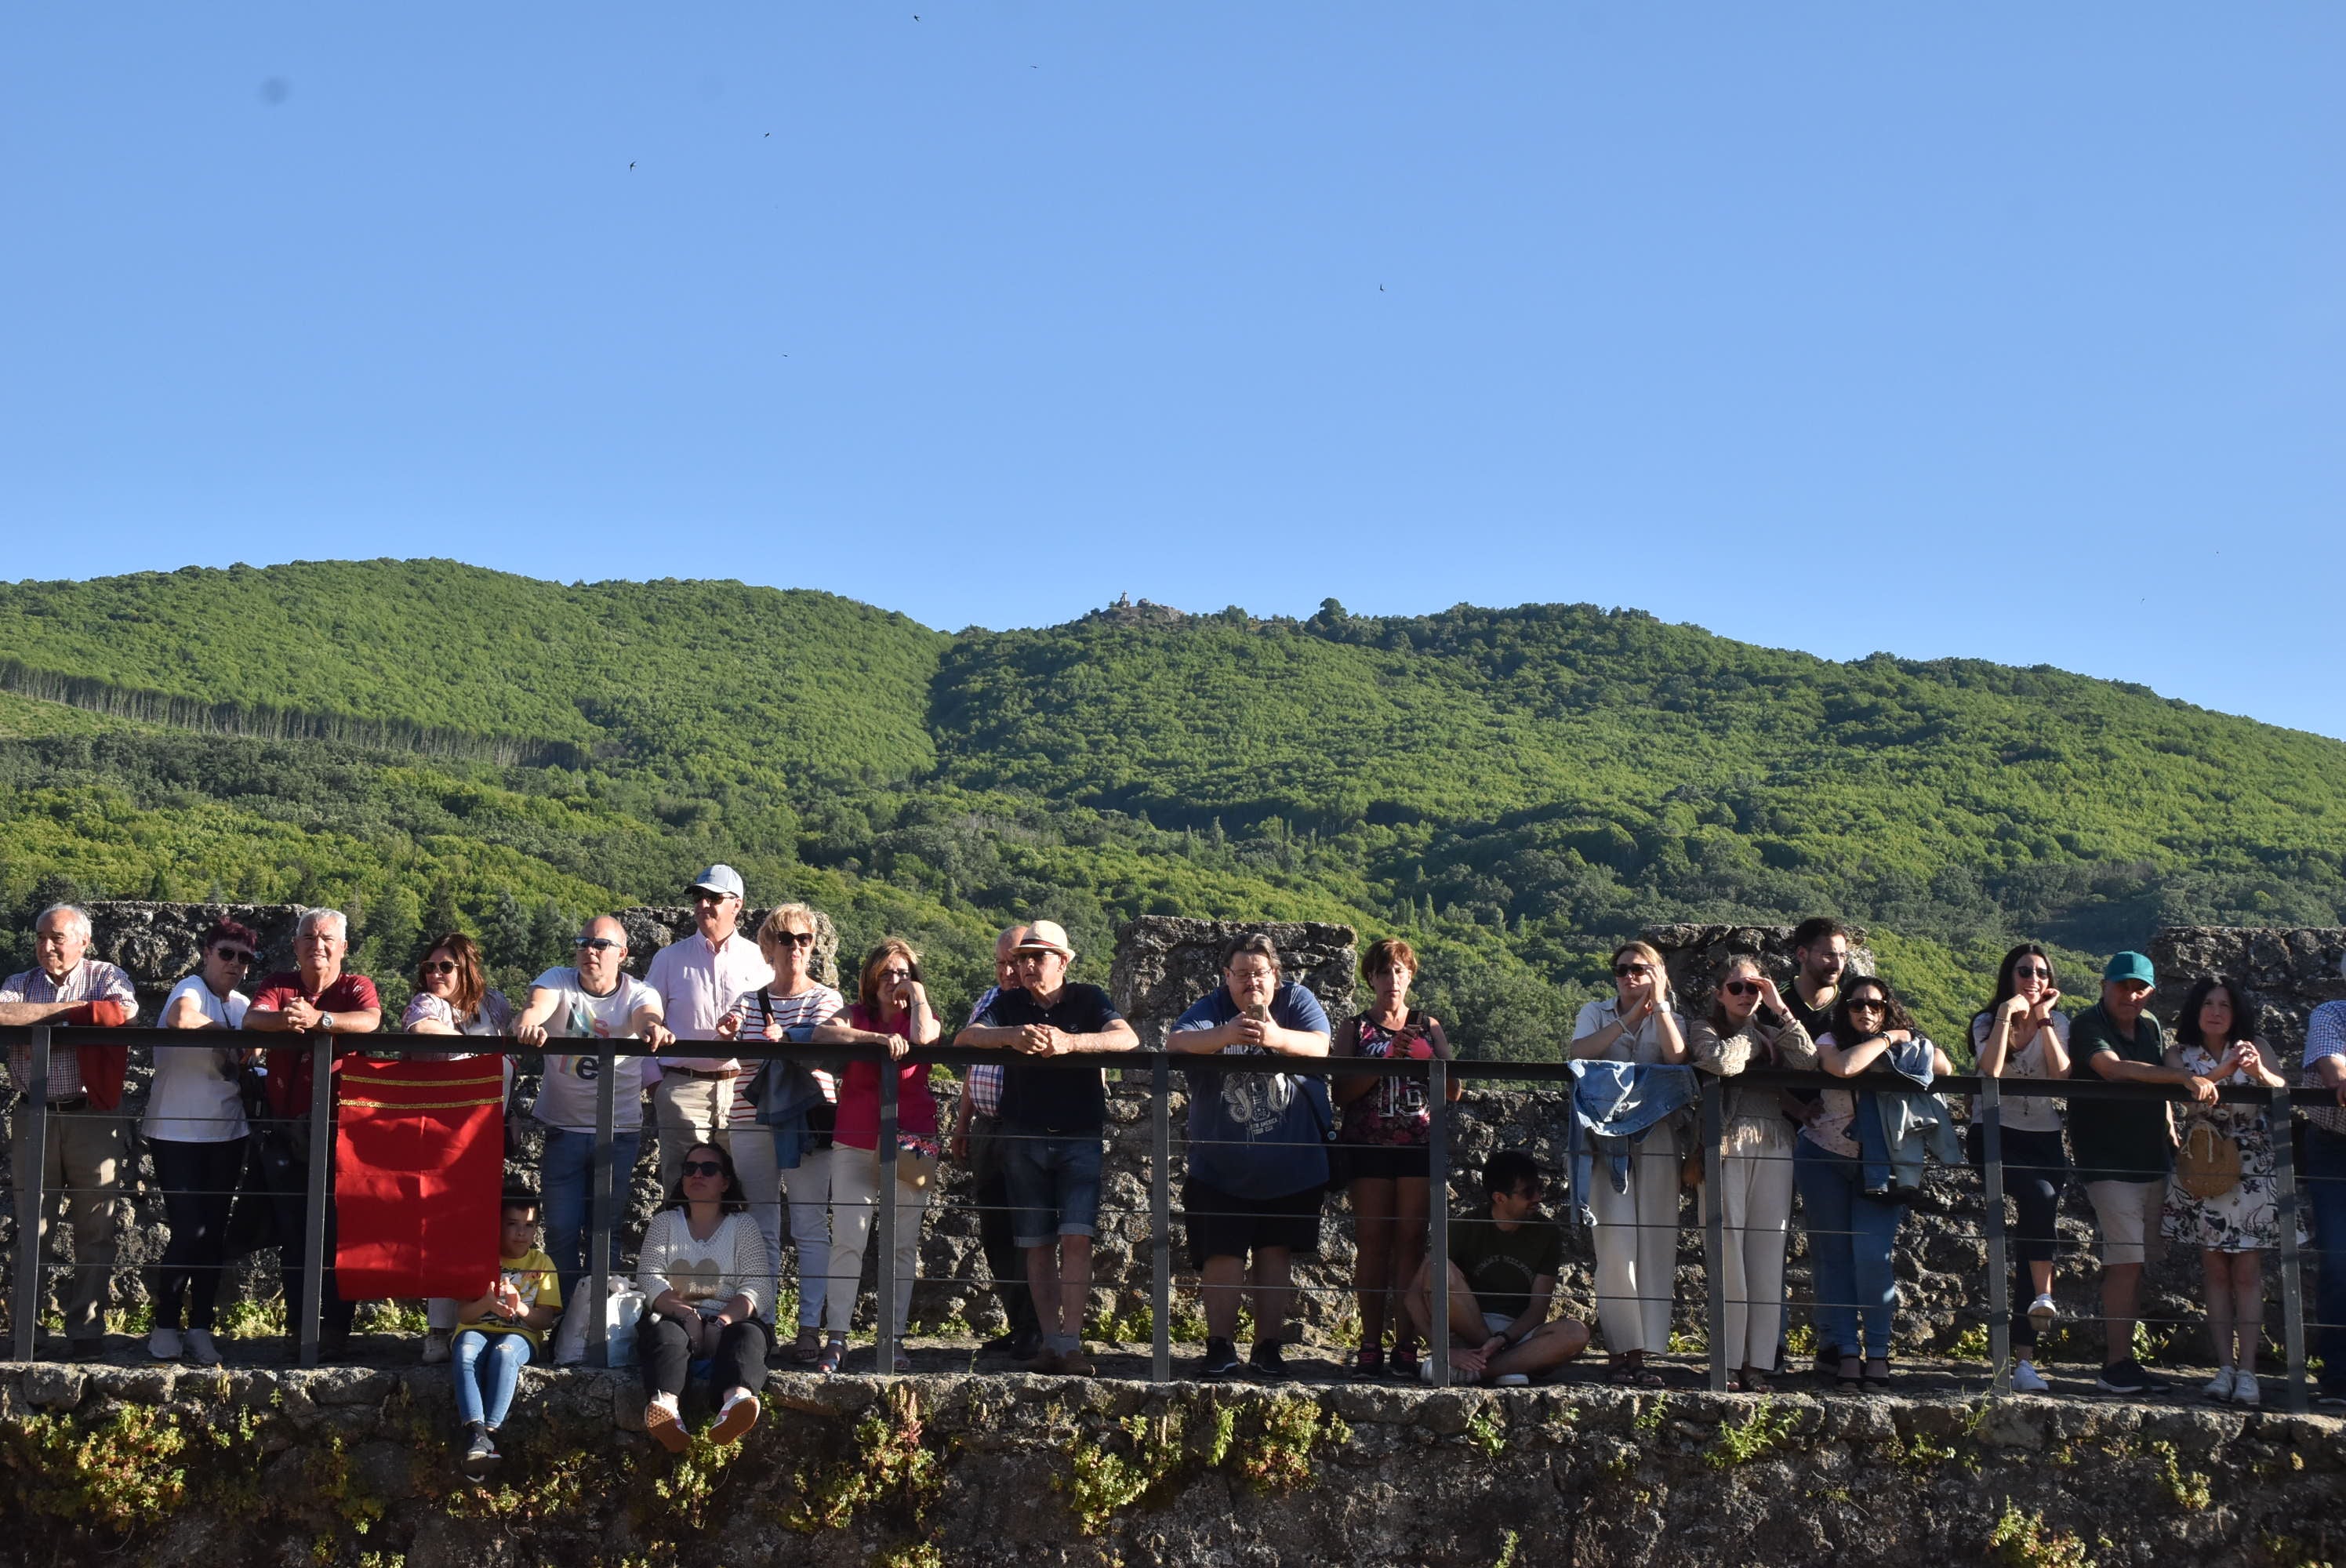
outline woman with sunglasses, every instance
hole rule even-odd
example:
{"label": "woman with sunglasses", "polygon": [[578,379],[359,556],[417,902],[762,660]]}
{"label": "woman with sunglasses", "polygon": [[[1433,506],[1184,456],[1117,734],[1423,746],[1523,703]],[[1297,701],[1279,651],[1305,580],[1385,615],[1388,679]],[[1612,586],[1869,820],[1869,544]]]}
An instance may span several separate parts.
{"label": "woman with sunglasses", "polygon": [[[1795,1135],[1775,1090],[1736,1087],[1728,1094],[1721,1152],[1719,1193],[1724,1237],[1721,1274],[1725,1300],[1725,1339],[1740,1392],[1769,1393],[1781,1336],[1783,1278],[1792,1195]],[[1712,1007],[1695,1022],[1689,1049],[1696,1067],[1730,1078],[1753,1066],[1813,1068],[1817,1049],[1754,954],[1739,953],[1729,958]]]}
{"label": "woman with sunglasses", "polygon": [[[2009,1338],[2014,1360],[2012,1380],[2015,1391],[2042,1394],[2049,1389],[2035,1364],[2036,1342],[2056,1316],[2052,1294],[2059,1198],[2069,1175],[2059,1100],[2017,1095],[2000,1101],[2000,1143],[2005,1189],[2016,1205]],[[2062,994],[2055,985],[2053,962],[2043,946],[2028,942],[2011,948],[1999,967],[1994,998],[1971,1022],[1972,1038],[1980,1076],[2002,1079],[2065,1079],[2070,1073],[2068,1018],[2055,1008]],[[1984,1145],[1974,1152],[1984,1162]]]}
{"label": "woman with sunglasses", "polygon": [[[1844,1390],[1881,1390],[1889,1388],[1891,1336],[1897,1293],[1892,1255],[1905,1205],[1868,1196],[1863,1190],[1862,1153],[1855,1137],[1856,1092],[1828,1088],[1797,1143],[1794,1165],[1814,1266],[1815,1311],[1821,1339],[1841,1354],[1838,1381]],[[1816,1042],[1819,1064],[1832,1077],[1853,1078],[1870,1070],[1892,1047],[1925,1040],[1882,980],[1862,974],[1844,981],[1829,1032]],[[1933,1044],[1930,1047],[1935,1074],[1953,1071],[1949,1058]]]}
{"label": "woman with sunglasses", "polygon": [[[924,1065],[903,1061],[912,1046],[933,1044],[942,1032],[921,980],[918,954],[907,942],[890,937],[870,950],[861,969],[857,1000],[844,1017],[815,1031],[820,1043],[885,1045],[897,1084],[898,1148],[893,1186],[895,1300],[879,1307],[892,1312],[897,1342],[892,1369],[901,1373],[913,1369],[903,1344],[916,1273],[922,1224],[941,1150],[938,1113]],[[832,1237],[825,1293],[830,1338],[816,1364],[823,1373],[838,1372],[860,1288],[863,1258],[882,1196],[879,1154],[881,1064],[865,1056],[848,1063],[840,1086],[831,1182]]]}
{"label": "woman with sunglasses", "polygon": [[[510,1033],[514,1013],[503,993],[487,984],[481,952],[472,938],[454,931],[436,938],[417,965],[415,991],[403,1014],[402,1031],[416,1034],[499,1036]],[[462,1059],[470,1053],[432,1054],[440,1059]],[[511,1075],[510,1058],[506,1058],[508,1083]]]}
{"label": "woman with sunglasses", "polygon": [[671,1453],[682,1453],[688,1443],[678,1405],[694,1359],[708,1358],[717,1417],[709,1435],[719,1444],[730,1444],[747,1433],[759,1419],[770,1336],[761,1316],[771,1308],[762,1293],[772,1270],[762,1236],[748,1212],[747,1199],[727,1150],[711,1144],[696,1144],[683,1152],[678,1186],[648,1225],[638,1257],[637,1284],[647,1303],[638,1337],[647,1402],[645,1431]]}
{"label": "woman with sunglasses", "polygon": [[[1598,1318],[1610,1360],[1612,1383],[1627,1387],[1660,1387],[1662,1380],[1644,1367],[1647,1354],[1667,1351],[1673,1301],[1681,1179],[1678,1117],[1674,1116],[1654,1125],[1634,1147],[1627,1192],[1615,1192],[1611,1181],[1596,1181],[1591,1197]],[[1668,973],[1658,951],[1640,941],[1620,946],[1611,957],[1616,996],[1586,1003],[1579,1010],[1571,1047],[1572,1056],[1652,1064],[1683,1064],[1688,1059],[1686,1020],[1674,1007]]]}
{"label": "woman with sunglasses", "polygon": [[[155,1046],[154,1075],[141,1130],[153,1157],[157,1184],[162,1191],[169,1236],[167,1249],[149,1279],[155,1322],[147,1341],[151,1356],[168,1361],[186,1354],[199,1366],[217,1366],[221,1359],[211,1331],[226,1255],[226,1225],[246,1161],[249,1131],[239,1087],[239,1071],[244,1053],[233,1046]],[[250,927],[223,919],[204,932],[200,969],[178,982],[165,1002],[160,1019],[165,1029],[235,1031],[241,1028],[250,1000],[240,989],[258,952],[258,936]]]}

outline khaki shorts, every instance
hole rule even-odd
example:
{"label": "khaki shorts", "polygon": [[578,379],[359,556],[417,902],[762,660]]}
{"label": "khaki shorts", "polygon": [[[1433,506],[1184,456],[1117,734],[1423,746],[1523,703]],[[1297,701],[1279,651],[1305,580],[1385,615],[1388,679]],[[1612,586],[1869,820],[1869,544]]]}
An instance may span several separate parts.
{"label": "khaki shorts", "polygon": [[2101,1260],[2104,1268],[2142,1264],[2164,1257],[2166,1247],[2159,1222],[2168,1184],[2164,1177],[2148,1180],[2105,1180],[2087,1182],[2086,1188],[2101,1233]]}

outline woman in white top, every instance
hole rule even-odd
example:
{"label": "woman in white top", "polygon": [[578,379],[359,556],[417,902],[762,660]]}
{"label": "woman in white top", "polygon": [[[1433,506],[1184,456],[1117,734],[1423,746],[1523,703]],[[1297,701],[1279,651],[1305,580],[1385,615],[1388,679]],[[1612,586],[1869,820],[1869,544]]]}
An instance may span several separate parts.
{"label": "woman in white top", "polygon": [[[2048,1387],[2035,1364],[2037,1339],[2056,1315],[2052,1292],[2058,1201],[2069,1174],[2059,1100],[2014,1095],[2000,1101],[2001,1149],[2005,1190],[2016,1205],[2010,1326],[2015,1391],[2043,1393]],[[2062,994],[2055,985],[2053,962],[2043,947],[2032,942],[2013,947],[2000,964],[1994,997],[1972,1021],[1972,1038],[1980,1076],[2004,1079],[2066,1079],[2070,1074],[2068,1019],[2055,1008]]]}
{"label": "woman in white top", "polygon": [[[2209,1323],[2218,1362],[2218,1376],[2202,1390],[2210,1399],[2252,1406],[2261,1403],[2254,1369],[2263,1319],[2261,1254],[2280,1245],[2281,1222],[2275,1180],[2276,1158],[2266,1109],[2253,1103],[2178,1105],[2187,1160],[2194,1146],[2229,1150],[2237,1159],[2239,1176],[2226,1190],[2202,1198],[2188,1191],[2179,1175],[2166,1195],[2161,1232],[2170,1242],[2199,1250]],[[2271,1053],[2255,1038],[2256,1008],[2235,980],[2209,975],[2193,984],[2179,1013],[2166,1064],[2226,1086],[2282,1087],[2287,1082],[2271,1065]]]}
{"label": "woman in white top", "polygon": [[[1721,1272],[1725,1297],[1725,1337],[1739,1392],[1768,1393],[1781,1336],[1784,1268],[1793,1190],[1794,1128],[1775,1089],[1735,1087],[1729,1092],[1721,1154],[1720,1180],[1724,1244]],[[1712,1007],[1694,1023],[1689,1052],[1697,1068],[1730,1078],[1751,1066],[1814,1068],[1816,1048],[1754,955],[1739,953],[1728,959]]]}
{"label": "woman in white top", "polygon": [[[148,1349],[159,1359],[176,1359],[186,1352],[198,1365],[217,1366],[220,1359],[211,1330],[226,1255],[225,1242],[230,1209],[244,1169],[249,1131],[238,1084],[242,1052],[230,1045],[155,1046],[154,1076],[141,1127],[163,1196],[170,1240],[149,1281],[155,1317]],[[249,999],[238,987],[249,972],[258,949],[258,934],[240,922],[222,919],[204,932],[200,970],[178,982],[166,1000],[161,1016],[163,1028],[240,1030]]]}
{"label": "woman in white top", "polygon": [[770,1337],[763,1319],[772,1307],[764,1295],[771,1271],[766,1247],[727,1149],[701,1143],[684,1151],[678,1187],[648,1226],[638,1257],[638,1285],[648,1304],[638,1329],[638,1352],[648,1400],[645,1420],[647,1432],[672,1452],[682,1453],[688,1443],[678,1406],[693,1358],[708,1356],[719,1414],[709,1434],[718,1443],[732,1443],[749,1431],[758,1420]]}
{"label": "woman in white top", "polygon": [[[1680,1128],[1675,1116],[1655,1125],[1633,1148],[1628,1191],[1617,1194],[1609,1180],[1595,1181],[1591,1200],[1598,1314],[1616,1385],[1659,1388],[1662,1380],[1643,1367],[1647,1354],[1667,1351],[1673,1299],[1681,1180]],[[1684,1064],[1688,1058],[1685,1019],[1674,1007],[1667,971],[1657,949],[1635,941],[1617,949],[1611,959],[1617,996],[1587,1003],[1579,1011],[1571,1048],[1573,1056],[1653,1064]]]}

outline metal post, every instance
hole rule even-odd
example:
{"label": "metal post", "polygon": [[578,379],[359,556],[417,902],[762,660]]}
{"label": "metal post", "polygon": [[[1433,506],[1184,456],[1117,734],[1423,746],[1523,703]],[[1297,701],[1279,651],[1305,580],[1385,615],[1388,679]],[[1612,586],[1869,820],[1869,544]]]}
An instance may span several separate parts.
{"label": "metal post", "polygon": [[597,1054],[597,1096],[595,1145],[590,1168],[589,1306],[593,1315],[587,1355],[589,1366],[608,1367],[610,1234],[616,1202],[615,1142],[617,1054],[607,1043]]}
{"label": "metal post", "polygon": [[[879,1251],[876,1278],[878,1307],[875,1350],[877,1375],[887,1376],[893,1372],[896,1339],[894,1298],[897,1292],[895,1258],[898,1101],[898,1066],[882,1049],[879,1061],[880,1099],[877,1145],[878,1163],[875,1224]],[[833,1332],[843,1331],[845,1325],[833,1325]]]}
{"label": "metal post", "polygon": [[1432,1381],[1438,1387],[1448,1387],[1451,1375],[1451,1341],[1447,1277],[1450,1213],[1447,1062],[1438,1054],[1428,1060],[1429,1102],[1433,1109],[1429,1136],[1429,1235],[1427,1257],[1428,1299],[1428,1353]]}
{"label": "metal post", "polygon": [[2271,1109],[2268,1120],[2270,1144],[2275,1155],[2275,1185],[2279,1227],[2288,1400],[2290,1410],[2301,1413],[2310,1409],[2306,1381],[2305,1325],[2300,1249],[2298,1239],[2300,1200],[2294,1163],[2292,1101],[2288,1087],[2271,1089]]}
{"label": "metal post", "polygon": [[308,1369],[318,1365],[323,1292],[322,1284],[327,1224],[327,1187],[332,1153],[332,1035],[322,1032],[306,1035],[312,1077],[310,1112],[306,1208],[303,1219],[305,1241],[298,1326],[299,1364]]}
{"label": "metal post", "polygon": [[[1727,1391],[1729,1354],[1726,1336],[1722,1155],[1724,1085],[1717,1074],[1701,1074],[1700,1135],[1703,1141],[1704,1188],[1703,1199],[1708,1387],[1713,1393]],[[1655,1288],[1654,1283],[1640,1279],[1640,1291]]]}
{"label": "metal post", "polygon": [[1988,1288],[1988,1334],[1994,1392],[1999,1396],[2010,1394],[2012,1379],[2010,1335],[2010,1278],[2004,1204],[2000,1080],[1993,1075],[1982,1078],[1978,1103],[1982,1122],[1984,1168],[1984,1210],[1987,1249]]}
{"label": "metal post", "polygon": [[45,1250],[44,1198],[47,1127],[47,1092],[51,1031],[48,1025],[34,1025],[31,1030],[28,1082],[25,1104],[19,1119],[16,1149],[17,1186],[16,1268],[12,1306],[15,1359],[26,1362],[34,1359],[41,1302],[41,1261]]}
{"label": "metal post", "polygon": [[1171,1151],[1169,1105],[1169,1064],[1164,1053],[1158,1053],[1153,1066],[1151,1106],[1152,1134],[1152,1179],[1150,1185],[1152,1227],[1151,1257],[1151,1378],[1160,1383],[1171,1381],[1170,1299],[1172,1266],[1170,1229]]}

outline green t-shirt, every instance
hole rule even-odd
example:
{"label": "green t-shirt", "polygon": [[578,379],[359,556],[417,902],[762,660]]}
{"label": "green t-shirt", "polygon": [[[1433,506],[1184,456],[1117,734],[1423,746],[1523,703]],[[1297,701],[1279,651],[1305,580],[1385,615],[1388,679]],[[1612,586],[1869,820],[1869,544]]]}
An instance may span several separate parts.
{"label": "green t-shirt", "polygon": [[[2170,1174],[2173,1151],[2166,1104],[2160,1101],[2079,1098],[2069,1106],[2069,1132],[2080,1180],[2159,1180]],[[2090,1064],[2093,1055],[2107,1050],[2128,1061],[2153,1065],[2164,1065],[2163,1036],[2159,1024],[2146,1010],[2128,1038],[2098,1002],[2073,1019],[2069,1044],[2073,1078],[2100,1078]]]}
{"label": "green t-shirt", "polygon": [[1487,1212],[1452,1219],[1449,1227],[1449,1258],[1460,1268],[1484,1312],[1516,1319],[1529,1305],[1534,1280],[1542,1275],[1552,1278],[1560,1273],[1564,1249],[1563,1231],[1555,1222],[1534,1218],[1505,1231],[1490,1219]]}

